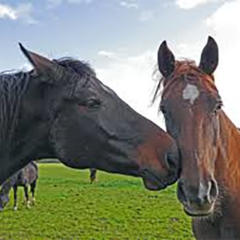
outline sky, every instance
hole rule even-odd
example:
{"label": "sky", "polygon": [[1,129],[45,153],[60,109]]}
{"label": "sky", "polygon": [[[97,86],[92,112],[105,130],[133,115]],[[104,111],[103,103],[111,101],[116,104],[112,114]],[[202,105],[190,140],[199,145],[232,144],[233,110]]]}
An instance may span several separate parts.
{"label": "sky", "polygon": [[164,123],[162,115],[157,113],[158,104],[151,105],[151,101],[157,82],[152,75],[157,63],[157,50],[162,41],[166,39],[170,49],[174,52],[176,59],[187,58],[192,59],[199,63],[200,54],[210,34],[217,42],[219,46],[219,65],[215,73],[215,80],[224,104],[224,109],[233,122],[240,127],[240,78],[238,70],[240,63],[239,57],[240,53],[240,0],[0,0],[0,28],[1,32],[0,39],[0,71],[15,69],[28,69],[29,65],[19,49],[18,42],[20,42],[29,49],[50,58],[58,58],[66,56],[70,56],[89,62],[96,71],[99,79],[114,90],[121,98],[137,111],[164,128]]}

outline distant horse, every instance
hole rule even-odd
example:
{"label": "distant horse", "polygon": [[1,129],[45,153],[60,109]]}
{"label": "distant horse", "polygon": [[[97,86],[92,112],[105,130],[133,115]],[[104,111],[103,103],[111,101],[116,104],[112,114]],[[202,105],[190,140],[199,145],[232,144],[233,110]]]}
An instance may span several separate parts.
{"label": "distant horse", "polygon": [[178,183],[178,198],[183,205],[185,212],[189,215],[193,217],[192,225],[194,234],[197,239],[219,239],[240,239],[240,135],[238,129],[231,121],[222,109],[222,101],[215,83],[213,74],[218,64],[218,48],[217,44],[213,38],[209,37],[207,43],[202,52],[200,63],[197,67],[194,62],[186,60],[184,61],[175,61],[175,57],[168,47],[166,41],[161,44],[158,53],[158,67],[163,77],[160,82],[156,91],[155,100],[162,83],[163,87],[160,108],[164,115],[166,123],[167,132],[174,137],[177,142],[181,156],[181,174]]}
{"label": "distant horse", "polygon": [[96,176],[97,170],[94,168],[90,168],[90,183],[92,183],[96,181]]}
{"label": "distant horse", "polygon": [[178,164],[178,151],[175,141],[165,132],[156,125],[133,110],[110,89],[98,80],[93,70],[83,62],[69,58],[50,60],[33,52],[29,51],[20,44],[20,49],[33,66],[33,70],[26,72],[0,73],[0,184],[29,163],[33,159],[56,158],[69,167],[80,169],[94,168],[109,172],[130,175],[142,178],[146,188],[153,190],[163,189],[177,180],[179,171]]}
{"label": "distant horse", "polygon": [[9,194],[12,187],[14,191],[14,210],[17,210],[17,190],[19,186],[25,187],[24,188],[24,190],[26,202],[28,207],[30,207],[30,203],[28,191],[28,187],[30,186],[30,190],[32,195],[32,204],[34,204],[35,200],[35,190],[37,182],[38,176],[38,167],[36,163],[35,162],[31,162],[26,166],[22,169],[20,170],[12,176],[6,181],[5,181],[1,187],[0,194],[0,211],[3,210],[4,206],[9,202]]}

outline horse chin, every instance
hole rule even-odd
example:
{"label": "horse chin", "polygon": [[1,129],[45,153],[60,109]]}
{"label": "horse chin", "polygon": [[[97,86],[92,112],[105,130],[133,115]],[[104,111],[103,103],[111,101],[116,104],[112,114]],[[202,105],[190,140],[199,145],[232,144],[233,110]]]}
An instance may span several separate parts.
{"label": "horse chin", "polygon": [[161,180],[155,175],[149,171],[148,170],[144,170],[141,175],[142,177],[145,188],[152,191],[156,191],[164,189],[168,186],[167,182],[163,180]]}
{"label": "horse chin", "polygon": [[194,209],[187,207],[189,206],[184,205],[184,212],[189,216],[195,218],[201,218],[208,217],[213,213],[214,209],[214,204],[210,204],[212,205],[208,207],[203,209],[203,208]]}

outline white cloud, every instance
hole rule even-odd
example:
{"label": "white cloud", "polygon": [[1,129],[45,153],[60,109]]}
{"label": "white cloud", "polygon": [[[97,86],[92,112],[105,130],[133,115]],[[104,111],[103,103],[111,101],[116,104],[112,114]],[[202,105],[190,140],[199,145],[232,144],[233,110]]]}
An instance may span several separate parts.
{"label": "white cloud", "polygon": [[139,16],[139,20],[143,21],[147,21],[153,18],[154,14],[152,11],[146,11],[148,10],[145,11],[141,11]]}
{"label": "white cloud", "polygon": [[32,24],[36,23],[36,22],[31,15],[32,15],[33,7],[31,3],[26,3],[22,4],[17,5],[19,6],[13,7],[9,5],[0,4],[0,18],[4,19],[17,20],[21,20],[26,23],[28,24]]}
{"label": "white cloud", "polygon": [[33,9],[33,5],[31,3],[27,3],[25,4],[20,4],[20,5],[16,7],[17,17],[21,20],[28,24],[35,24],[38,22],[32,17]]}
{"label": "white cloud", "polygon": [[29,63],[25,63],[19,67],[20,72],[21,71],[25,71],[23,72],[28,71],[29,71],[33,69],[32,65]]}
{"label": "white cloud", "polygon": [[151,106],[151,102],[153,95],[157,82],[152,79],[153,70],[156,64],[156,51],[149,50],[139,55],[131,56],[119,56],[119,54],[115,54],[119,58],[113,59],[103,68],[99,68],[96,70],[99,78],[103,82],[110,87],[125,101],[133,108],[138,112],[143,115],[147,117],[156,123],[164,127],[163,118],[158,115],[158,104]]}
{"label": "white cloud", "polygon": [[[240,57],[240,30],[239,26],[240,18],[240,0],[223,3],[204,23],[206,33],[214,37],[219,46],[219,65],[215,74],[216,84],[222,97],[224,105],[224,109],[234,123],[240,127],[240,112],[239,108],[240,96],[239,55]],[[127,102],[137,111],[163,127],[164,126],[162,116],[157,114],[157,103],[154,107],[150,107],[150,103],[154,87],[156,84],[152,79],[153,68],[156,63],[156,48],[135,56],[125,57],[117,55],[117,58],[111,58],[117,54],[113,52],[108,56],[112,59],[106,67],[97,70],[99,77],[103,81],[117,92],[121,98]],[[184,57],[195,60],[198,65],[201,52],[207,41],[207,34],[204,36],[200,36],[198,41],[187,41],[175,46],[168,42],[169,46],[175,54],[176,58]]]}
{"label": "white cloud", "polygon": [[87,3],[87,4],[92,2],[94,0],[65,0],[68,1],[70,3]]}
{"label": "white cloud", "polygon": [[197,41],[193,43],[185,42],[181,43],[177,45],[176,45],[174,53],[176,53],[177,56],[179,56],[179,58],[194,60],[196,63],[197,64],[199,63],[201,51],[203,47],[204,43],[205,45],[206,38],[205,38],[201,41]]}
{"label": "white cloud", "polygon": [[118,56],[118,54],[114,52],[104,50],[100,50],[98,53],[99,56],[104,57],[110,59],[116,59]]}
{"label": "white cloud", "polygon": [[0,18],[8,18],[12,20],[16,20],[18,18],[17,16],[17,12],[11,7],[7,5],[0,4]]}
{"label": "white cloud", "polygon": [[175,0],[175,4],[180,8],[183,9],[191,9],[197,7],[201,5],[207,4],[213,2],[222,1],[220,0]]}
{"label": "white cloud", "polygon": [[[239,91],[240,91],[239,63],[240,49],[240,30],[239,26],[240,18],[240,0],[235,0],[233,1],[225,2],[213,13],[209,17],[204,23],[205,24],[206,32],[213,37],[217,41],[219,48],[219,65],[215,73],[215,80],[224,104],[224,109],[227,113],[232,121],[238,126],[240,126],[240,111],[238,111],[239,107],[240,97]],[[207,34],[204,38],[200,37],[198,42],[187,42],[177,45],[175,49],[176,57],[186,57],[195,60],[198,64],[201,52],[207,41]],[[171,44],[170,47],[172,49]]]}
{"label": "white cloud", "polygon": [[[143,9],[140,7],[138,0],[123,0],[125,1],[120,1],[119,4],[121,6],[128,9],[132,9],[136,11],[138,14],[138,19],[141,21],[147,21],[153,18],[154,16],[154,12],[149,10]],[[118,3],[118,0],[117,1]]]}
{"label": "white cloud", "polygon": [[224,3],[221,7],[217,9],[217,11],[212,14],[213,15],[209,17],[206,22],[208,27],[214,32],[222,37],[226,36],[224,37],[228,40],[228,33],[230,34],[234,33],[236,37],[234,39],[240,38],[239,37],[240,29],[237,27],[240,20],[240,16],[239,12],[240,6],[240,1],[236,0],[235,1],[229,2]]}
{"label": "white cloud", "polygon": [[[160,98],[154,105],[151,105],[151,101],[158,81],[153,81],[153,75],[157,62],[157,49],[150,49],[141,54],[130,56],[125,56],[122,52],[104,51],[99,51],[98,55],[106,58],[110,60],[108,64],[103,68],[97,68],[96,73],[97,71],[98,76],[104,83],[110,87],[125,101],[134,109],[138,112],[164,128],[165,126],[162,115],[158,113],[158,106],[160,102]],[[183,56],[192,59],[192,58],[198,61],[201,49],[205,43],[200,41],[193,44],[183,43],[174,47],[170,42],[168,44],[177,57]]]}
{"label": "white cloud", "polygon": [[65,2],[72,4],[77,4],[84,3],[88,4],[92,2],[93,1],[95,0],[46,0],[48,1],[50,5],[48,6],[53,7],[55,7]]}
{"label": "white cloud", "polygon": [[215,40],[217,41],[219,46],[220,62],[219,67],[216,73],[216,84],[220,90],[220,94],[222,95],[226,111],[230,116],[233,121],[240,127],[240,113],[239,109],[240,95],[239,93],[240,89],[239,62],[240,50],[240,30],[239,26],[240,18],[240,0],[234,0],[236,1],[226,2],[220,7],[207,19],[206,23],[210,33],[215,36]]}
{"label": "white cloud", "polygon": [[48,3],[49,1],[49,6],[53,7],[51,6],[57,6],[61,4],[63,0],[47,0]]}
{"label": "white cloud", "polygon": [[120,6],[130,9],[134,8],[132,9],[138,9],[138,4],[134,1],[121,1],[120,4]]}

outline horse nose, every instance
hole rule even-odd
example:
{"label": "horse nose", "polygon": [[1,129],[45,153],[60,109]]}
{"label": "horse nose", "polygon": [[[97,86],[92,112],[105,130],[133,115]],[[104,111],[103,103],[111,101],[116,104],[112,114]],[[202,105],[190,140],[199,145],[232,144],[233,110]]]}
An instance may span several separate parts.
{"label": "horse nose", "polygon": [[190,184],[186,184],[186,181],[185,181],[181,179],[178,183],[177,194],[178,198],[183,204],[187,209],[188,212],[196,214],[208,214],[211,210],[216,199],[218,195],[218,189],[216,181],[212,179],[206,182],[205,184],[200,181],[200,182],[197,187]]}
{"label": "horse nose", "polygon": [[167,177],[169,185],[175,183],[178,179],[180,175],[180,171],[179,154],[178,149],[176,146],[172,146],[165,154],[164,163],[166,169],[168,173],[168,177]]}
{"label": "horse nose", "polygon": [[166,168],[171,172],[176,172],[174,173],[178,172],[177,173],[179,172],[179,168],[180,164],[179,161],[180,161],[178,148],[175,145],[173,146],[169,149],[165,155],[165,160]]}
{"label": "horse nose", "polygon": [[200,182],[197,197],[196,195],[196,199],[193,198],[193,202],[195,202],[200,206],[204,205],[206,203],[210,203],[210,204],[214,202],[218,194],[218,190],[216,182],[214,179],[211,179],[211,180],[206,183],[208,184],[204,184]]}

